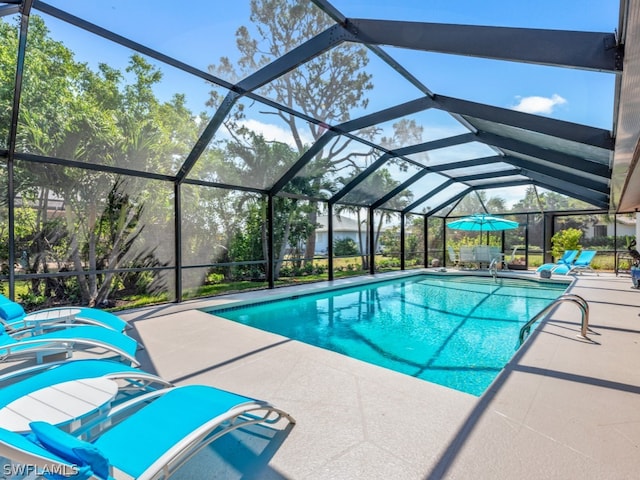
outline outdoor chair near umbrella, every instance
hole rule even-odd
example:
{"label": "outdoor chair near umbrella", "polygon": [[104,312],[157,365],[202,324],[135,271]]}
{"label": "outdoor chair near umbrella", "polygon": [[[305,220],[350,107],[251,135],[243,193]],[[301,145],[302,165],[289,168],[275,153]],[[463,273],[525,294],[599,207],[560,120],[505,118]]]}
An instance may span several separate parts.
{"label": "outdoor chair near umbrella", "polygon": [[[484,214],[475,214],[449,223],[446,227],[453,229],[469,231],[480,231],[480,240],[479,244],[482,244],[482,233],[485,232],[500,231],[518,228],[519,224],[516,222]],[[475,261],[485,261],[484,258]],[[500,262],[502,258],[500,254]]]}

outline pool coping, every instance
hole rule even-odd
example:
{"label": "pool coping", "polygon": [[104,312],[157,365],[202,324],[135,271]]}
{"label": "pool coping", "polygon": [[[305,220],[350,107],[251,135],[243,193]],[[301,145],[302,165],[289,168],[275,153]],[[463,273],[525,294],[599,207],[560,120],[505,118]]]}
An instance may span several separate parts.
{"label": "pool coping", "polygon": [[[399,278],[427,275],[442,276],[468,276],[489,277],[493,275],[487,271],[479,271],[449,270],[443,271],[439,268],[426,268],[408,271],[396,272],[386,272],[384,277],[379,275],[372,278],[368,277],[358,280],[357,277],[337,280],[328,285],[324,282],[317,282],[279,287],[287,292],[270,294],[268,299],[233,300],[228,304],[204,307],[200,309],[211,314],[219,311],[253,305],[263,304],[310,295],[314,295],[321,291],[326,292],[346,289],[358,286],[384,282]],[[553,277],[548,279],[532,276],[530,272],[509,272],[500,272],[499,278],[510,278],[542,283],[566,284],[568,289],[576,280],[570,278]],[[288,291],[288,288],[297,288],[292,292]]]}

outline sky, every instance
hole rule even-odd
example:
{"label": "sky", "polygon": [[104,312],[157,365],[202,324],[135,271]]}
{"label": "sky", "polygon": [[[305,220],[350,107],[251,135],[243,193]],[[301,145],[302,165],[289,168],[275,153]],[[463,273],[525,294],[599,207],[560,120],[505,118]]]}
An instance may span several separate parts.
{"label": "sky", "polygon": [[[402,63],[433,92],[518,110],[606,128],[611,128],[613,97],[613,75],[605,74],[431,53],[384,47],[387,52]],[[85,2],[77,0],[49,0],[50,4],[204,70],[222,56],[236,57],[235,32],[240,25],[249,25],[249,1],[194,0],[188,3],[188,8],[179,8],[175,1],[159,0],[102,0],[98,2]],[[614,32],[618,21],[618,2],[610,0],[460,0],[395,0],[334,0],[332,4],[348,17],[446,23],[472,24],[534,28]],[[79,60],[94,62],[98,60],[113,64],[124,64],[130,52],[121,47],[113,48],[107,42],[56,21],[51,24],[52,32],[74,50]],[[376,58],[372,58],[369,70],[374,76],[375,89],[367,112],[353,112],[353,117],[421,96],[418,92]],[[160,91],[184,88],[190,105],[196,111],[203,108],[207,90],[200,80],[193,80],[187,75],[172,68],[164,68],[166,81]]]}
{"label": "sky", "polygon": [[[614,75],[571,69],[565,69],[385,47],[384,51],[401,63],[432,92],[439,94],[607,129],[612,129],[614,82]],[[47,3],[205,71],[209,64],[218,62],[221,56],[236,58],[235,32],[241,25],[251,26],[249,1],[193,0],[185,4],[164,0],[103,0],[99,2],[75,0],[49,0]],[[398,0],[335,0],[331,3],[348,17],[428,22],[607,32],[613,33],[618,23],[618,2],[610,0]],[[48,16],[44,16],[53,38],[60,40],[75,52],[76,59],[94,66],[101,61],[117,68],[125,67],[131,51]],[[370,55],[369,73],[373,75],[374,86],[367,109],[350,111],[352,119],[420,97],[422,93],[408,83],[377,57]],[[164,78],[155,93],[163,100],[169,100],[174,93],[185,93],[188,107],[195,113],[206,111],[210,116],[214,111],[205,107],[210,88],[201,79],[154,61],[162,69]],[[268,137],[291,143],[286,127],[273,121],[274,116],[257,115],[249,120],[251,127]],[[442,137],[459,133],[457,122],[435,121],[425,124],[428,138],[434,135]]]}

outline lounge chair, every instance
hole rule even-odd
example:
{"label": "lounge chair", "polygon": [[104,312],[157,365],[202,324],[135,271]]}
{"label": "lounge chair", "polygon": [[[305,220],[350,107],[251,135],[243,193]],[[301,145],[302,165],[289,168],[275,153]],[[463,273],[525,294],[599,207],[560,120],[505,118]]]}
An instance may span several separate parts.
{"label": "lounge chair", "polygon": [[449,260],[454,266],[458,266],[459,264],[459,259],[454,250],[452,246],[447,246],[447,249]]}
{"label": "lounge chair", "polygon": [[[251,424],[273,425],[283,419],[292,424],[296,422],[289,414],[265,402],[208,386],[194,385],[166,389],[139,397],[112,410],[105,420],[113,425],[86,443],[48,423],[40,422],[31,423],[32,434],[25,436],[0,428],[0,455],[25,466],[35,466],[45,471],[79,473],[77,478],[106,479],[145,479],[168,478],[197,452],[226,433]],[[151,396],[158,397],[139,409]],[[126,413],[132,408],[137,410],[132,413]]]}
{"label": "lounge chair", "polygon": [[500,247],[496,246],[490,246],[490,256],[491,260],[490,265],[493,264],[498,268],[503,268],[507,269],[507,262],[505,259],[505,255],[502,251]]}
{"label": "lounge chair", "polygon": [[570,266],[576,258],[578,254],[578,250],[566,250],[562,256],[556,263],[547,263],[540,266],[536,271],[536,272],[540,273],[544,271],[551,271],[560,266]]}
{"label": "lounge chair", "polygon": [[8,330],[19,330],[25,328],[29,328],[38,325],[44,325],[49,326],[59,324],[87,324],[107,327],[117,331],[122,332],[129,327],[127,322],[114,314],[98,309],[86,307],[58,307],[45,309],[30,313],[26,313],[21,305],[0,294],[0,321]]}
{"label": "lounge chair", "polygon": [[476,252],[475,247],[467,246],[461,246],[460,249],[459,264],[464,267],[470,263],[473,264],[477,263],[476,256]]}
{"label": "lounge chair", "polygon": [[499,253],[499,249],[496,247],[491,247],[487,245],[480,245],[475,248],[475,258],[479,266],[485,265],[488,267],[494,260],[498,261]]}
{"label": "lounge chair", "polygon": [[115,380],[122,380],[121,392],[127,398],[130,392],[143,392],[154,391],[159,388],[171,387],[174,385],[157,376],[119,362],[107,360],[89,359],[80,359],[60,362],[42,364],[16,370],[0,375],[0,409],[17,399],[45,387],[69,381],[90,378],[103,377]]}
{"label": "lounge chair", "polygon": [[[77,436],[86,433],[85,423],[93,420],[105,411],[136,396],[164,388],[174,387],[171,383],[151,374],[121,363],[105,360],[83,359],[32,366],[0,375],[0,427],[16,431],[29,431],[28,423],[33,420],[40,420],[54,423]],[[102,398],[104,394],[92,391],[87,385],[97,377],[111,382],[106,392],[107,403],[101,403],[97,398]],[[91,395],[73,397],[80,391],[88,391]],[[70,382],[78,382],[82,387],[69,388]]]}
{"label": "lounge chair", "polygon": [[551,270],[550,272],[564,275],[571,274],[580,274],[583,272],[588,270],[594,272],[598,275],[600,275],[591,268],[591,263],[598,252],[595,250],[582,250],[573,263],[565,265],[559,265]]}
{"label": "lounge chair", "polygon": [[136,341],[124,334],[103,327],[87,325],[81,325],[35,335],[34,330],[22,330],[19,335],[12,335],[0,328],[0,363],[6,359],[27,356],[36,358],[37,363],[42,363],[44,356],[54,354],[65,353],[69,359],[76,350],[90,348],[100,348],[115,354],[123,360],[135,366],[139,365],[135,357],[138,346]]}

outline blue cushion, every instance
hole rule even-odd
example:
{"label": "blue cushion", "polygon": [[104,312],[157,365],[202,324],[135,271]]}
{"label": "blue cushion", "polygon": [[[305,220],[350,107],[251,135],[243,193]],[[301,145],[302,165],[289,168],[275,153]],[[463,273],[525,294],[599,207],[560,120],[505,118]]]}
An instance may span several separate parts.
{"label": "blue cushion", "polygon": [[81,468],[87,466],[92,470],[94,475],[101,479],[107,480],[109,477],[109,462],[99,449],[90,443],[81,440],[46,422],[30,422],[30,427],[36,439],[43,447],[67,461],[76,465]]}
{"label": "blue cushion", "polygon": [[25,314],[24,310],[20,304],[15,302],[8,302],[6,303],[0,303],[0,316],[3,320],[7,322],[11,322],[22,318]]}

